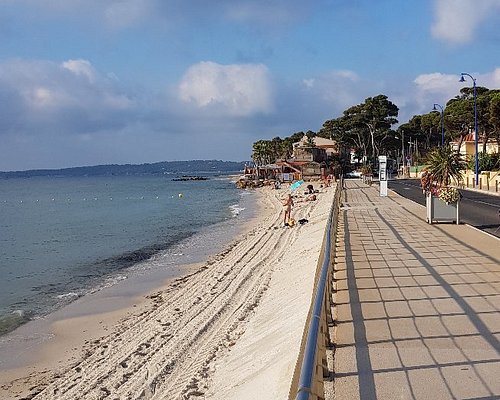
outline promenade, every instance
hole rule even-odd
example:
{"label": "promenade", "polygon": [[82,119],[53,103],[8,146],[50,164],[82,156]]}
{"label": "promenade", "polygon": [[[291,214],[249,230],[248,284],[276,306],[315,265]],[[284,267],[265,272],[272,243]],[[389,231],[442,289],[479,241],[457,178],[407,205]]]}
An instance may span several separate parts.
{"label": "promenade", "polygon": [[438,224],[426,224],[424,208],[390,191],[388,197],[379,197],[378,186],[369,187],[358,180],[347,180],[343,195],[339,219],[333,314],[336,322],[333,328],[334,354],[334,382],[326,384],[327,399],[343,400],[364,399],[500,399],[500,241],[466,225]]}

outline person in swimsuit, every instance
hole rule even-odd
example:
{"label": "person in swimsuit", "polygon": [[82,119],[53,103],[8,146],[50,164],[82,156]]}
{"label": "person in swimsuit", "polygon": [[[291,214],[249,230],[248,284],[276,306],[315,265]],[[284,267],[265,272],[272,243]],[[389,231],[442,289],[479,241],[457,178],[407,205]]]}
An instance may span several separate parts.
{"label": "person in swimsuit", "polygon": [[291,211],[292,207],[294,204],[291,193],[289,194],[287,199],[285,200],[283,204],[284,206],[284,223],[286,224],[290,218],[291,216]]}

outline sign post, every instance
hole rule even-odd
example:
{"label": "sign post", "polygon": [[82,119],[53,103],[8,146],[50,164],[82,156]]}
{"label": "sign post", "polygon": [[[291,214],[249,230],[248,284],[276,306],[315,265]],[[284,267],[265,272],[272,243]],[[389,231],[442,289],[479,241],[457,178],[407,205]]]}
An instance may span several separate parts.
{"label": "sign post", "polygon": [[385,197],[388,195],[387,174],[387,156],[379,156],[379,176],[380,192],[380,196]]}

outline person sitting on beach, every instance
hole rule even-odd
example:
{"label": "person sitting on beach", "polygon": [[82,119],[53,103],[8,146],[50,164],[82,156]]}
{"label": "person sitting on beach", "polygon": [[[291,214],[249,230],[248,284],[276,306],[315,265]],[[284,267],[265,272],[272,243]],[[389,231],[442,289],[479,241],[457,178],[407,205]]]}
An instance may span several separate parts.
{"label": "person sitting on beach", "polygon": [[288,198],[283,202],[284,210],[284,224],[287,224],[288,221],[291,217],[291,211],[292,207],[294,204],[291,194],[288,194]]}

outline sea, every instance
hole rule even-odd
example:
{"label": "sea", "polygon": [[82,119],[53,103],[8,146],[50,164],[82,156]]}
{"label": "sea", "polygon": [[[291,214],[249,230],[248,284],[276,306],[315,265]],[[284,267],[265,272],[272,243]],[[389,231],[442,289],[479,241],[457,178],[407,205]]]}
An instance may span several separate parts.
{"label": "sea", "polygon": [[170,176],[140,176],[60,177],[40,177],[0,179],[0,336],[10,332],[28,321],[43,317],[88,294],[103,290],[131,277],[204,261],[209,255],[222,250],[239,232],[241,224],[251,217],[255,211],[253,193],[237,189],[229,176],[207,176],[207,180],[176,181]]}

